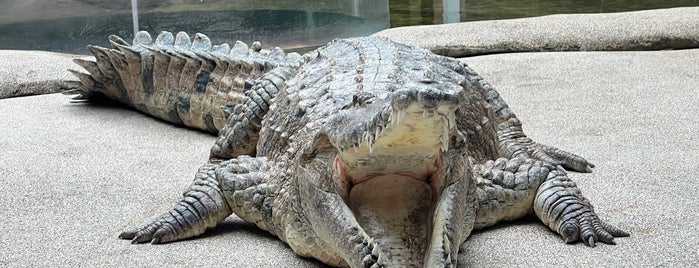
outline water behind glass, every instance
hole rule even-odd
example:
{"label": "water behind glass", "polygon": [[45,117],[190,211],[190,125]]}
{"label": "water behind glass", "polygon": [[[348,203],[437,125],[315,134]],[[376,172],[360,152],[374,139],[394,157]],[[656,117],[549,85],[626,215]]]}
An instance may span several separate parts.
{"label": "water behind glass", "polygon": [[[541,0],[316,0],[241,0],[237,1],[215,0],[138,0],[138,29],[155,34],[160,31],[184,31],[192,34],[198,32],[204,33],[211,37],[215,43],[227,42],[231,44],[237,40],[246,42],[259,41],[268,46],[278,46],[288,49],[299,48],[303,51],[325,43],[335,38],[368,35],[386,28],[402,26],[447,23],[466,21],[516,18],[565,13],[595,13],[628,11],[685,6],[699,6],[699,0],[601,0],[579,1]],[[85,44],[108,46],[106,38],[109,34],[117,34],[128,40],[132,39],[134,28],[131,12],[131,0],[1,0],[0,5],[0,49],[24,49],[57,51],[72,53],[86,53]]]}
{"label": "water behind glass", "polygon": [[423,25],[483,20],[508,19],[558,14],[589,13],[605,13],[678,7],[699,6],[699,0],[588,0],[582,1],[538,0],[414,0],[389,0],[391,27],[396,27],[414,25]]}
{"label": "water behind glass", "polygon": [[[238,40],[248,43],[259,41],[268,46],[279,46],[287,49],[316,47],[335,38],[367,35],[389,27],[388,2],[376,0],[359,0],[347,1],[325,0],[308,1],[292,0],[281,1],[261,0],[228,1],[216,0],[168,0],[164,1],[138,0],[138,29],[155,34],[161,31],[184,31],[192,35],[198,32],[207,34],[215,44],[225,42],[231,44]],[[0,49],[29,49],[79,53],[86,53],[85,44],[108,46],[106,38],[109,34],[115,34],[131,40],[134,29],[131,0],[112,1],[108,0],[0,0]]]}

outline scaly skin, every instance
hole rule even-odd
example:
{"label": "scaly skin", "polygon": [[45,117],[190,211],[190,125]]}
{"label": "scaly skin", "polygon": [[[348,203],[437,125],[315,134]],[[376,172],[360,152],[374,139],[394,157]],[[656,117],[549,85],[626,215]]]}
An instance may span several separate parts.
{"label": "scaly skin", "polygon": [[[534,142],[523,133],[521,123],[495,90],[464,63],[417,48],[374,37],[337,40],[303,57],[285,56],[252,76],[241,86],[223,90],[241,74],[251,74],[232,65],[248,60],[234,58],[235,46],[227,57],[221,56],[199,34],[189,49],[166,33],[160,35],[153,46],[147,34],[141,33],[132,47],[116,37],[109,38],[118,51],[92,47],[97,63],[78,62],[91,74],[78,74],[77,92],[85,96],[97,91],[168,121],[175,110],[181,122],[213,131],[207,122],[217,109],[230,110],[227,122],[213,124],[220,132],[208,163],[201,167],[193,183],[175,208],[119,236],[135,243],[165,243],[199,235],[233,213],[282,239],[300,256],[313,257],[329,265],[357,267],[455,267],[459,248],[472,231],[533,213],[568,243],[582,241],[591,247],[600,242],[614,244],[613,238],[627,233],[599,219],[590,203],[566,174],[565,168],[589,173],[593,165],[580,156]],[[235,96],[232,101],[201,109],[198,117],[186,117],[172,101],[183,97],[155,98],[159,91],[189,96],[209,92],[218,96]],[[205,84],[198,82],[207,72],[210,81]]]}
{"label": "scaly skin", "polygon": [[[87,46],[94,55],[96,62],[77,59],[75,62],[86,69],[89,74],[72,71],[80,80],[68,84],[74,89],[63,93],[70,94],[79,94],[76,99],[88,99],[98,93],[135,108],[140,111],[168,122],[216,133],[226,125],[228,116],[235,111],[259,109],[256,103],[270,101],[274,93],[266,93],[264,85],[266,79],[275,84],[280,84],[297,69],[303,58],[296,53],[285,54],[279,47],[269,51],[260,49],[260,43],[255,43],[252,48],[241,42],[236,43],[232,48],[227,44],[212,46],[211,41],[204,35],[198,33],[192,41],[186,33],[181,32],[174,36],[168,32],[161,32],[154,41],[147,32],[138,32],[132,45],[115,35],[109,36],[112,49],[95,46]],[[275,68],[279,77],[263,77]]]}

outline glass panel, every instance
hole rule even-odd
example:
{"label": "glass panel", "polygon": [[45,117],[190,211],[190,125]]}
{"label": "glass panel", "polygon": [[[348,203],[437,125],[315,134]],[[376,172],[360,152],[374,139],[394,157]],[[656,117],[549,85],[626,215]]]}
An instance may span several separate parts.
{"label": "glass panel", "polygon": [[699,6],[699,0],[599,0],[577,1],[543,0],[389,0],[391,27],[448,23],[483,20],[506,19],[569,13],[601,13],[631,11],[664,8],[694,6]]}
{"label": "glass panel", "polygon": [[[367,35],[389,27],[388,1],[366,0],[341,1],[335,0],[287,0],[283,1],[261,0],[228,1],[220,0],[139,0],[138,5],[138,28],[156,34],[160,31],[185,31],[191,35],[197,32],[205,33],[216,43],[227,42],[231,44],[237,39],[245,42],[260,41],[266,46],[278,46],[289,49],[311,47],[326,43],[334,38]],[[132,8],[130,0],[0,0],[0,49],[31,49],[57,51],[73,53],[86,53],[85,44],[108,45],[106,38],[109,34],[116,34],[128,40],[133,36]]]}

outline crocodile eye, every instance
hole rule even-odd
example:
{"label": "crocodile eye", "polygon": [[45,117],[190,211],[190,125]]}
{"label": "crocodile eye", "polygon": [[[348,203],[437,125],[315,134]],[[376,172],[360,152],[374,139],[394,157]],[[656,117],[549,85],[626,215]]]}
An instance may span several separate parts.
{"label": "crocodile eye", "polygon": [[355,94],[352,98],[352,101],[348,104],[342,107],[343,110],[358,106],[363,106],[365,105],[374,103],[374,95],[370,93],[360,93],[359,95]]}
{"label": "crocodile eye", "polygon": [[342,110],[348,109],[362,104],[360,98],[360,97],[355,94],[354,96],[353,94],[352,100],[351,102],[347,104],[342,107]]}

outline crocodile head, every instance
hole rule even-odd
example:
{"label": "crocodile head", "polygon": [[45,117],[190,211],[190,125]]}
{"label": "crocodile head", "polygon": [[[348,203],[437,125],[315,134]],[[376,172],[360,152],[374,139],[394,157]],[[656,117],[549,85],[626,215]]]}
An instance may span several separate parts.
{"label": "crocodile head", "polygon": [[332,192],[340,196],[344,213],[352,215],[342,215],[356,222],[377,245],[393,264],[422,266],[435,238],[442,239],[444,234],[436,228],[447,215],[441,215],[437,208],[444,201],[455,201],[442,198],[445,188],[467,178],[468,168],[453,164],[465,161],[452,161],[454,157],[463,157],[466,144],[463,137],[456,129],[456,108],[465,101],[462,86],[457,83],[444,83],[432,81],[419,81],[405,85],[401,89],[373,90],[371,94],[356,94],[346,98],[345,104],[325,120],[309,151],[317,153],[323,148],[330,153],[326,160],[331,163],[331,178],[319,176],[327,181],[316,183],[326,192]]}

